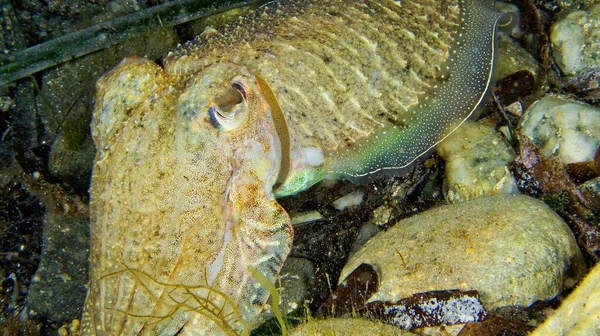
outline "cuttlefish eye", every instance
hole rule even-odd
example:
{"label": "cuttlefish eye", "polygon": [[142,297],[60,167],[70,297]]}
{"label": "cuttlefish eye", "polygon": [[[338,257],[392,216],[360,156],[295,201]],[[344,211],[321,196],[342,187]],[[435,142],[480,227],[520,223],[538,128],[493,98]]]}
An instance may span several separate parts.
{"label": "cuttlefish eye", "polygon": [[248,114],[248,98],[249,88],[244,84],[242,80],[234,78],[224,89],[222,93],[216,96],[211,103],[207,112],[210,123],[216,128],[220,130],[227,131],[237,128],[244,122]]}

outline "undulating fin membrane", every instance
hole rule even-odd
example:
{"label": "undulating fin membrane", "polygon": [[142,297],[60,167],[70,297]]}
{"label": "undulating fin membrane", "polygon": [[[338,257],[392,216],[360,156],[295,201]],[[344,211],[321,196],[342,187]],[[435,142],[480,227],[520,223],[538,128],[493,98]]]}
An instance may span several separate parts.
{"label": "undulating fin membrane", "polygon": [[456,32],[456,41],[450,50],[450,58],[446,65],[448,72],[447,78],[433,90],[423,103],[416,107],[411,118],[406,126],[402,127],[390,125],[384,127],[377,132],[358,140],[354,145],[326,153],[326,168],[330,178],[345,178],[356,183],[366,183],[386,175],[401,175],[432,151],[436,145],[453,132],[468,119],[473,117],[492,81],[493,66],[496,46],[496,27],[502,15],[494,11],[493,0],[463,0],[461,4],[461,15],[464,24]]}

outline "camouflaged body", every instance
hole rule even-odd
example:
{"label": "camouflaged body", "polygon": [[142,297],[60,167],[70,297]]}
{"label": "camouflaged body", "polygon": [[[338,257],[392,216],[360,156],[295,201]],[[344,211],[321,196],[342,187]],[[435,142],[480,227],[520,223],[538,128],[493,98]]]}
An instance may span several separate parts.
{"label": "camouflaged body", "polygon": [[[163,68],[144,59],[128,58],[98,81],[92,126],[97,152],[91,187],[91,277],[82,326],[83,335],[194,335],[247,333],[254,325],[269,294],[247,270],[250,265],[273,282],[292,246],[292,232],[289,217],[274,199],[273,189],[286,158],[309,146],[325,151],[348,146],[384,127],[409,125],[420,105],[452,69],[447,67],[457,34],[464,26],[464,7],[480,0],[359,1],[323,0],[283,1],[273,3],[217,31],[212,29],[167,55]],[[246,119],[228,129],[219,128],[210,105],[214,98],[231,89],[231,82],[244,99],[232,101],[245,106]],[[431,121],[418,131],[428,133]]]}
{"label": "camouflaged body", "polygon": [[281,1],[278,6],[269,6],[218,31],[209,30],[168,55],[165,60],[165,68],[167,72],[192,76],[206,66],[225,59],[244,66],[266,80],[277,97],[289,128],[290,137],[304,146],[313,146],[324,149],[352,143],[359,138],[371,133],[385,125],[404,125],[410,117],[411,110],[440,79],[443,65],[449,58],[449,51],[460,24],[460,9],[458,0],[351,1],[337,0],[319,1]]}

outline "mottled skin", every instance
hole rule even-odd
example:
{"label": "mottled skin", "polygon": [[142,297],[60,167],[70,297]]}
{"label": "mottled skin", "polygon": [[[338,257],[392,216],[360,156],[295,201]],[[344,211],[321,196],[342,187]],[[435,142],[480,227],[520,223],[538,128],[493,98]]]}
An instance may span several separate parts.
{"label": "mottled skin", "polygon": [[224,58],[241,65],[260,75],[270,86],[279,101],[289,129],[292,162],[287,183],[277,195],[292,194],[324,178],[325,171],[307,162],[303,148],[317,148],[324,153],[354,145],[360,138],[374,133],[386,125],[405,126],[414,111],[410,108],[417,105],[424,94],[430,91],[444,73],[442,66],[450,57],[449,51],[461,21],[459,0],[406,0],[399,4],[392,1],[315,0],[311,1],[284,1],[270,6],[218,31],[208,30],[189,43],[169,54],[164,61],[166,72],[191,75]]}
{"label": "mottled skin", "polygon": [[[179,78],[168,75],[156,64],[139,58],[128,58],[98,82],[93,122],[93,136],[98,149],[91,187],[91,281],[83,319],[83,334],[122,335],[152,334],[157,335],[197,335],[241,332],[258,313],[267,297],[266,291],[258,286],[246,269],[249,264],[273,281],[291,247],[292,233],[289,217],[274,199],[272,191],[279,169],[280,148],[267,103],[262,96],[253,75],[243,68],[226,62],[207,68],[202,74],[181,83]],[[206,112],[213,106],[222,106],[231,100],[247,110],[247,114],[237,114],[242,123],[235,129],[224,132],[215,128]],[[236,82],[246,98],[231,86]]]}
{"label": "mottled skin", "polygon": [[[289,217],[274,199],[274,185],[278,195],[291,194],[310,187],[328,174],[351,177],[356,169],[360,174],[384,167],[359,145],[365,138],[378,148],[395,139],[378,140],[382,127],[412,130],[414,134],[433,134],[434,142],[449,131],[447,127],[468,119],[486,88],[491,69],[489,53],[461,62],[451,45],[474,36],[487,39],[481,50],[493,42],[494,16],[475,15],[474,26],[462,21],[492,4],[487,0],[427,0],[394,2],[390,0],[371,1],[331,0],[283,1],[270,5],[218,31],[211,29],[166,57],[164,69],[146,59],[128,58],[97,82],[92,129],[97,152],[91,187],[91,278],[83,319],[83,335],[173,335],[238,334],[251,330],[269,294],[246,270],[251,265],[273,282],[291,248],[292,234]],[[453,67],[467,67],[477,73],[474,87],[462,80],[471,75],[456,74],[460,86],[449,92],[469,98],[453,100],[470,104],[455,114],[450,110],[432,118],[419,118],[418,106],[435,106],[422,100],[429,96],[445,105],[444,83],[453,84]],[[392,147],[392,165],[400,159],[415,160],[412,150],[414,135]],[[419,154],[429,150],[433,142],[427,140]]]}

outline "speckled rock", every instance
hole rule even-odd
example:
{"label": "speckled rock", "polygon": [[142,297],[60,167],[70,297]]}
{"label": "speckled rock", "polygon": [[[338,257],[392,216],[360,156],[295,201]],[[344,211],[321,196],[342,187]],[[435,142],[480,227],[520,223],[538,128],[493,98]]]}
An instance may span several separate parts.
{"label": "speckled rock", "polygon": [[[564,74],[571,75],[594,76],[598,79],[600,67],[600,3],[591,7],[586,11],[581,10],[573,11],[552,26],[550,32],[550,37],[552,45],[552,53],[558,65]],[[598,84],[596,80],[596,88]]]}
{"label": "speckled rock", "polygon": [[571,293],[556,312],[538,328],[535,331],[531,336],[570,335],[596,335],[600,334],[600,263],[597,264],[577,288]]}
{"label": "speckled rock", "polygon": [[553,95],[549,95],[531,105],[522,118],[520,125],[523,134],[528,135],[546,156],[557,155],[565,164],[592,160],[600,142],[600,109],[573,100],[569,100]]}
{"label": "speckled rock", "polygon": [[514,159],[515,154],[508,144],[492,127],[479,123],[466,123],[437,147],[438,154],[446,161],[444,187],[445,198],[450,202],[459,202],[487,195],[502,193],[508,194],[513,193],[520,193],[513,177],[508,170],[508,164]]}
{"label": "speckled rock", "polygon": [[581,275],[584,268],[582,256],[572,233],[562,219],[542,202],[524,195],[493,195],[458,204],[439,207],[401,221],[387,231],[379,233],[351,258],[343,270],[340,279],[344,278],[361,263],[371,264],[378,270],[380,277],[380,290],[369,299],[395,301],[419,292],[447,289],[478,290],[484,305],[489,309],[510,305],[527,306],[538,300],[549,300],[566,288],[574,285]]}
{"label": "speckled rock", "polygon": [[386,335],[405,336],[416,335],[410,332],[393,326],[358,318],[334,318],[325,320],[313,320],[299,326],[291,332],[291,336],[297,336],[342,335],[351,336],[378,335],[382,336]]}

